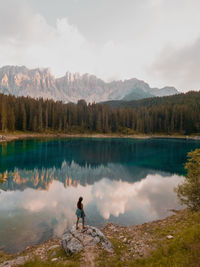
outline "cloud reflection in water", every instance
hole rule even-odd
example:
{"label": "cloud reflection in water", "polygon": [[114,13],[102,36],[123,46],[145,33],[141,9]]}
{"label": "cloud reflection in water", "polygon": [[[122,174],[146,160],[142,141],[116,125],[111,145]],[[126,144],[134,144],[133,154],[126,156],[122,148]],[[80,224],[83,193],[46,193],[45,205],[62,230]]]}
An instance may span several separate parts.
{"label": "cloud reflection in water", "polygon": [[[25,224],[26,220],[29,225],[26,225],[27,235],[36,228],[40,228],[34,236],[33,243],[36,243],[43,238],[43,232],[51,229],[51,236],[60,236],[66,228],[71,226],[75,221],[75,216],[76,202],[80,195],[83,196],[88,221],[92,220],[95,225],[101,225],[105,221],[112,221],[125,224],[141,223],[161,218],[169,214],[168,210],[174,208],[180,208],[175,194],[172,189],[182,181],[182,177],[176,175],[165,177],[158,175],[148,175],[143,179],[134,183],[112,180],[104,178],[96,182],[92,185],[83,186],[79,184],[75,187],[71,187],[65,188],[61,182],[54,180],[50,186],[49,191],[40,191],[29,188],[22,191],[15,191],[1,192],[0,197],[1,205],[0,210],[2,214],[5,214],[4,225],[1,225],[1,232],[6,226],[5,222],[12,214],[12,220],[14,225],[16,215],[20,215],[20,220]],[[14,235],[15,240],[20,242],[20,231],[16,228]],[[33,226],[30,219],[29,221],[26,216],[34,217]],[[11,228],[13,227],[12,222],[9,222]],[[97,219],[93,217],[98,213]]]}
{"label": "cloud reflection in water", "polygon": [[123,214],[128,211],[133,212],[131,213],[140,212],[147,215],[145,216],[150,219],[156,218],[160,218],[166,215],[166,211],[169,209],[180,207],[177,202],[177,198],[173,191],[173,189],[177,184],[181,182],[183,178],[179,176],[175,175],[168,177],[163,178],[162,176],[158,175],[148,175],[146,178],[132,184],[127,182],[119,181],[112,181],[108,179],[103,179],[93,185],[92,190],[92,198],[96,205],[100,213],[105,219],[109,219],[111,215],[118,217],[121,214]]}

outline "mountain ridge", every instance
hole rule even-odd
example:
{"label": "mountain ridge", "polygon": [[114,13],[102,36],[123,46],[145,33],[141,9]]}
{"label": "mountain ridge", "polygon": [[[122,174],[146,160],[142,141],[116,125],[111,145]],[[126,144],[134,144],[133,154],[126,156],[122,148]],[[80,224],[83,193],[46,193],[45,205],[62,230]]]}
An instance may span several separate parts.
{"label": "mountain ridge", "polygon": [[106,82],[94,75],[88,74],[83,74],[66,72],[65,76],[57,78],[52,74],[48,68],[41,68],[29,69],[24,66],[8,66],[0,67],[0,92],[6,94],[11,94],[17,96],[29,96],[35,98],[41,97],[47,99],[47,98],[67,102],[77,102],[78,100],[83,99],[88,102],[99,102],[113,100],[134,100],[157,96],[162,96],[178,94],[179,92],[175,87],[164,87],[160,89],[156,88],[151,88],[146,82],[134,78],[109,82]]}

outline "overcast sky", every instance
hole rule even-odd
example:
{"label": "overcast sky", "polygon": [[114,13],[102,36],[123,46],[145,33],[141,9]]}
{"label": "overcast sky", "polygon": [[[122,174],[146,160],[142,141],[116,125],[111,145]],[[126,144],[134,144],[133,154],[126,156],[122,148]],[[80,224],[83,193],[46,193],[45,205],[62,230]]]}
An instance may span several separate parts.
{"label": "overcast sky", "polygon": [[174,86],[181,91],[196,90],[200,89],[200,9],[200,0],[194,0],[0,0],[0,66],[9,65],[24,65],[30,68],[41,67],[49,67],[54,75],[58,77],[64,75],[66,71],[94,74],[107,81],[118,79],[136,78],[144,80],[152,86],[162,87],[168,85]]}

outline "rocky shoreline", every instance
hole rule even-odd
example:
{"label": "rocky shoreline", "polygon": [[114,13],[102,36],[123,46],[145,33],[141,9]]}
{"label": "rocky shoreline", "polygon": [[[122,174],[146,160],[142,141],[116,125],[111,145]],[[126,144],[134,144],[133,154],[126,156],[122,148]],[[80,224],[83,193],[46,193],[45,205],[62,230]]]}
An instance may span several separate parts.
{"label": "rocky shoreline", "polygon": [[104,235],[112,244],[114,248],[114,251],[106,252],[104,250],[98,243],[93,242],[93,246],[86,247],[78,254],[77,258],[66,254],[63,248],[61,239],[56,238],[45,242],[39,245],[31,247],[27,247],[26,250],[15,255],[0,254],[0,267],[5,267],[18,265],[22,265],[26,262],[37,260],[37,261],[53,263],[53,262],[65,264],[75,262],[79,266],[99,266],[99,262],[103,261],[102,255],[106,254],[108,258],[113,258],[118,257],[118,261],[124,262],[147,258],[162,244],[169,244],[179,233],[182,229],[188,225],[189,211],[187,210],[180,210],[178,211],[174,210],[175,214],[162,220],[159,220],[138,225],[128,226],[121,226],[110,223],[101,229]]}
{"label": "rocky shoreline", "polygon": [[0,143],[13,141],[16,140],[20,139],[41,138],[65,138],[69,137],[74,138],[124,138],[143,139],[160,138],[164,138],[173,139],[173,138],[189,140],[200,140],[200,136],[195,136],[175,135],[148,135],[136,134],[132,135],[118,134],[75,134],[55,133],[13,133],[15,134],[9,133],[2,133],[4,134],[0,134]]}

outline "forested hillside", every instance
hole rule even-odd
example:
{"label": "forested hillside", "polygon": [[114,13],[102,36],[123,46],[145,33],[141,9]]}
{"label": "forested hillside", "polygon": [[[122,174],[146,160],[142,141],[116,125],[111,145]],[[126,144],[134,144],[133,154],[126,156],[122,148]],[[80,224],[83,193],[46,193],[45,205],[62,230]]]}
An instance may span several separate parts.
{"label": "forested hillside", "polygon": [[165,97],[156,97],[137,101],[123,102],[115,102],[100,104],[87,104],[84,100],[80,100],[77,104],[70,103],[64,104],[60,101],[46,100],[40,99],[36,100],[29,97],[18,97],[0,94],[0,131],[13,131],[17,130],[24,131],[43,132],[52,131],[70,133],[86,133],[90,132],[107,133],[115,133],[119,132],[126,133],[171,133],[189,134],[196,133],[200,133],[200,92],[190,92],[188,93]]}
{"label": "forested hillside", "polygon": [[[196,102],[198,103],[200,95],[200,91],[190,91],[190,92],[178,94],[172,96],[154,97],[144,99],[128,101],[119,100],[102,102],[102,104],[105,104],[111,107],[117,107],[115,108],[124,107],[150,107],[157,105],[157,106],[169,104],[173,105],[186,104],[186,105],[190,103],[190,104],[194,104]],[[196,101],[195,99],[196,97]]]}

